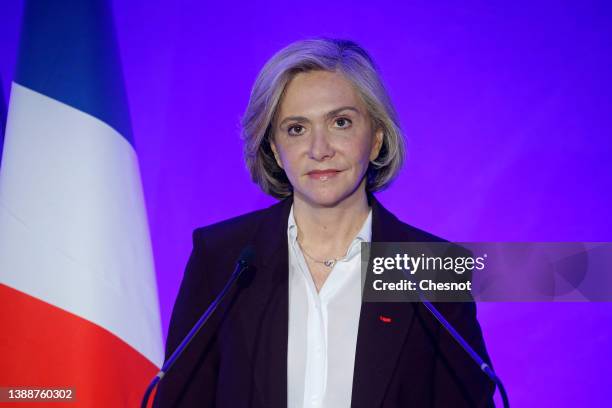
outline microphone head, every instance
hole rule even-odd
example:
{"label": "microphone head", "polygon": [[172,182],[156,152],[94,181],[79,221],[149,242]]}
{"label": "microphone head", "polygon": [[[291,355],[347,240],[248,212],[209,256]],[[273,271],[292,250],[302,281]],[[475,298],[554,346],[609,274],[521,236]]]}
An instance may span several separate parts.
{"label": "microphone head", "polygon": [[238,286],[242,288],[246,288],[250,286],[253,280],[255,272],[255,268],[252,264],[254,259],[255,253],[253,248],[251,245],[247,245],[241,252],[237,262],[240,267],[241,275],[238,280]]}
{"label": "microphone head", "polygon": [[237,262],[241,264],[243,266],[247,266],[251,265],[254,259],[255,255],[254,249],[251,245],[247,245],[247,246],[243,248],[241,252]]}

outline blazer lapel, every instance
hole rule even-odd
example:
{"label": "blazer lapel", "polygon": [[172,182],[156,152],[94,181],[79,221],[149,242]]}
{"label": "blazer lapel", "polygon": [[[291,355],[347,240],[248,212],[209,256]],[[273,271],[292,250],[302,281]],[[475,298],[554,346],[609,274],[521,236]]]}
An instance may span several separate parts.
{"label": "blazer lapel", "polygon": [[[351,407],[379,407],[391,378],[407,335],[413,322],[414,315],[412,303],[384,303],[362,302],[359,324],[354,370]],[[370,193],[368,197],[372,210],[372,242],[398,242],[406,239],[401,234],[402,224],[394,215],[389,212],[373,197]]]}

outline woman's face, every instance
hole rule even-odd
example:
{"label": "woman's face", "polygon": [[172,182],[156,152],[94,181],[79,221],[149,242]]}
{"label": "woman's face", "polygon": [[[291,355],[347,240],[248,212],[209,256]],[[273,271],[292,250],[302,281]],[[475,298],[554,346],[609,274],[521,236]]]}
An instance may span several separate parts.
{"label": "woman's face", "polygon": [[277,162],[284,170],[294,190],[294,197],[315,206],[331,207],[336,206],[365,192],[365,180],[364,176],[370,160],[376,159],[382,143],[383,131],[373,129],[369,115],[365,105],[351,84],[341,73],[323,71],[312,71],[298,74],[288,83],[283,97],[280,103],[271,144]]}

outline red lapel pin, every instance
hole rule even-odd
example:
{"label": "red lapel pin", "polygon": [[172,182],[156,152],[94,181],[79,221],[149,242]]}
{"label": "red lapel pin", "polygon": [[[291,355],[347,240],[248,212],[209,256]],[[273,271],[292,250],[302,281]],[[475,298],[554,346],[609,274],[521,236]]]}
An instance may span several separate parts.
{"label": "red lapel pin", "polygon": [[379,318],[382,322],[387,323],[391,323],[392,321],[393,320],[389,317],[385,317],[387,316],[380,315]]}

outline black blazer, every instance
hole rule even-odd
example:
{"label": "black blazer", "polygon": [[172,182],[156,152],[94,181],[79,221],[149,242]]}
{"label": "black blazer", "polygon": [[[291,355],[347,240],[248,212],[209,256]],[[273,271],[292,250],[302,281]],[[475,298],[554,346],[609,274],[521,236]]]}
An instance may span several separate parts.
{"label": "black blazer", "polygon": [[[236,260],[243,248],[250,243],[255,248],[254,272],[245,282],[235,287],[175,365],[160,383],[155,400],[155,407],[181,407],[274,408],[287,406],[288,280],[287,221],[293,198],[288,198],[268,208],[250,213],[193,231],[193,248],[173,311],[166,347],[166,358],[170,355],[224,285],[235,266]],[[362,303],[356,349],[351,407],[478,407],[493,406],[494,385],[420,303]],[[442,239],[403,223],[381,205],[372,195],[367,195],[372,211],[372,242],[428,242]],[[489,363],[474,303],[436,303],[437,307],[483,358]],[[392,318],[392,323],[381,322],[380,315]]]}

